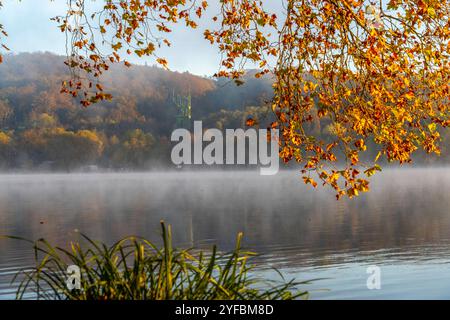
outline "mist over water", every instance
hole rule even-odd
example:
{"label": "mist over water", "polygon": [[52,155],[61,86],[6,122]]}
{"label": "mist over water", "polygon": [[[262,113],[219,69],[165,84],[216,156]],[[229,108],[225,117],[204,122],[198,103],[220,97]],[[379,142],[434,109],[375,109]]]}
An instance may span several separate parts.
{"label": "mist over water", "polygon": [[[302,280],[325,277],[330,279],[318,281],[306,288],[313,290],[311,298],[450,298],[450,169],[396,169],[386,170],[371,179],[371,191],[355,199],[335,201],[334,192],[320,187],[316,190],[304,185],[296,171],[283,171],[274,176],[261,176],[256,172],[183,172],[116,174],[64,174],[0,175],[0,233],[34,239],[43,238],[65,247],[70,241],[79,239],[78,230],[95,239],[112,243],[125,236],[139,235],[159,242],[159,221],[163,220],[172,225],[175,245],[190,247],[208,247],[213,243],[223,250],[232,249],[237,232],[244,231],[245,246],[261,254],[256,260],[266,266],[276,266],[289,276]],[[14,289],[9,283],[11,276],[17,269],[31,264],[33,257],[30,245],[17,241],[0,239],[0,299],[13,298]],[[366,286],[366,266],[376,264],[382,269],[382,290],[368,290]],[[325,287],[328,291],[314,291]]]}

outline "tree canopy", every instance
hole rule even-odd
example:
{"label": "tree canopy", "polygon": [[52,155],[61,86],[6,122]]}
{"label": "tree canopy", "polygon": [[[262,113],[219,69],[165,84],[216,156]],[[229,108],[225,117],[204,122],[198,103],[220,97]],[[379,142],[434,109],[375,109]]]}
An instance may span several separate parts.
{"label": "tree canopy", "polygon": [[[346,195],[351,197],[368,190],[367,177],[380,170],[378,163],[381,158],[401,163],[409,162],[413,153],[421,148],[428,153],[439,153],[440,130],[450,125],[449,114],[450,1],[428,0],[396,0],[371,2],[359,0],[282,0],[283,10],[281,15],[270,11],[262,1],[250,0],[220,0],[218,11],[211,14],[216,29],[204,30],[204,38],[218,48],[222,55],[221,67],[216,76],[231,78],[239,82],[247,65],[257,65],[260,69],[254,77],[270,74],[274,79],[272,109],[277,119],[269,126],[280,129],[280,156],[286,163],[292,160],[301,163],[304,182],[316,186],[314,171],[323,184],[333,187],[339,197]],[[67,14],[54,18],[62,32],[66,32],[69,52],[66,63],[72,71],[72,78],[64,81],[62,91],[76,97],[84,107],[112,97],[101,81],[102,75],[116,62],[129,66],[126,55],[155,56],[158,63],[167,68],[170,62],[158,55],[159,46],[171,46],[167,36],[175,27],[197,29],[199,19],[204,19],[210,1],[180,0],[105,0],[102,8],[96,11],[89,7],[92,0],[68,0]],[[309,124],[315,121],[327,121],[333,134],[327,141],[315,135]],[[379,155],[366,163],[361,160],[370,142],[374,142]],[[347,163],[342,167],[335,164],[342,159]],[[0,24],[0,33],[6,35]]]}

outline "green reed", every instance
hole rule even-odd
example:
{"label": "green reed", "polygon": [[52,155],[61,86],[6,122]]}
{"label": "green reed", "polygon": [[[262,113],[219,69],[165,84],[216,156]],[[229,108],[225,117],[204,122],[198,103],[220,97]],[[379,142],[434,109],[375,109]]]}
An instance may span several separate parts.
{"label": "green reed", "polygon": [[[215,246],[209,251],[194,251],[190,249],[177,249],[172,247],[171,227],[161,223],[163,245],[159,247],[144,238],[136,237],[127,237],[110,246],[94,241],[85,235],[81,234],[86,242],[84,246],[73,242],[70,249],[55,247],[43,239],[32,242],[36,267],[20,270],[12,281],[18,280],[17,298],[21,299],[30,294],[39,299],[104,300],[148,299],[155,300],[205,300],[222,299],[227,300],[304,299],[308,298],[308,292],[297,288],[309,282],[286,281],[280,273],[281,280],[277,281],[264,279],[254,276],[255,264],[250,264],[249,259],[256,254],[241,250],[242,233],[238,234],[234,250],[229,253],[220,253]],[[70,264],[80,267],[81,279],[81,288],[69,290],[67,286],[67,269]]]}

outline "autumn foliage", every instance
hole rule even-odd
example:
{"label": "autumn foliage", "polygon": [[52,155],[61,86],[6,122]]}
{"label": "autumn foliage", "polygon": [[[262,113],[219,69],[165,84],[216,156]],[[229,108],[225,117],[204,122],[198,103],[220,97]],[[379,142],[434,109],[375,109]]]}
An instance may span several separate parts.
{"label": "autumn foliage", "polygon": [[[370,183],[365,179],[381,169],[377,163],[383,157],[393,162],[408,163],[416,150],[422,149],[429,153],[439,153],[440,129],[449,126],[450,2],[429,0],[397,0],[372,2],[357,0],[283,0],[283,13],[278,15],[266,8],[264,2],[252,0],[221,0],[216,15],[211,17],[217,28],[203,31],[205,39],[218,48],[222,54],[221,68],[216,76],[226,76],[239,81],[247,65],[257,66],[260,70],[255,77],[269,74],[274,77],[274,97],[271,106],[278,120],[271,125],[280,129],[280,156],[285,162],[296,161],[301,164],[304,182],[316,186],[319,181],[334,188],[338,198],[344,195],[352,197],[368,190]],[[61,30],[67,34],[69,53],[66,62],[73,72],[72,78],[63,83],[62,91],[78,98],[83,107],[112,97],[99,81],[100,77],[114,62],[129,65],[124,55],[155,56],[157,62],[167,69],[168,61],[158,55],[159,46],[171,46],[166,36],[175,27],[195,29],[208,7],[208,1],[172,0],[143,0],[119,1],[105,0],[101,11],[89,11],[88,0],[70,0],[66,15],[54,18]],[[317,121],[326,123],[334,137],[326,141],[314,135],[309,124]],[[361,161],[369,143],[377,145],[378,154],[373,160]],[[347,163],[343,167],[335,165],[338,161]]]}

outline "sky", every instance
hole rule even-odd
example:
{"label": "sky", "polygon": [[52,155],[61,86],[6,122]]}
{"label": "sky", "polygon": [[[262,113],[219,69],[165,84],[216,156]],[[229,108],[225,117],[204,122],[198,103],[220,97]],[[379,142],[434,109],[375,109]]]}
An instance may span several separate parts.
{"label": "sky", "polygon": [[[65,36],[57,27],[57,23],[49,19],[53,17],[64,14],[67,8],[66,0],[3,0],[4,7],[0,9],[0,21],[10,36],[4,41],[13,53],[47,51],[63,55],[65,54]],[[193,31],[185,28],[176,28],[169,38],[172,43],[171,47],[160,51],[159,55],[165,57],[169,62],[169,68],[174,71],[185,72],[185,71],[202,76],[210,76],[218,71],[220,62],[217,49],[213,47],[203,38],[202,31],[206,26],[201,24],[199,29]],[[129,59],[132,63],[147,64],[151,65],[155,63],[154,58],[136,58]],[[102,0],[92,1],[101,6]]]}

